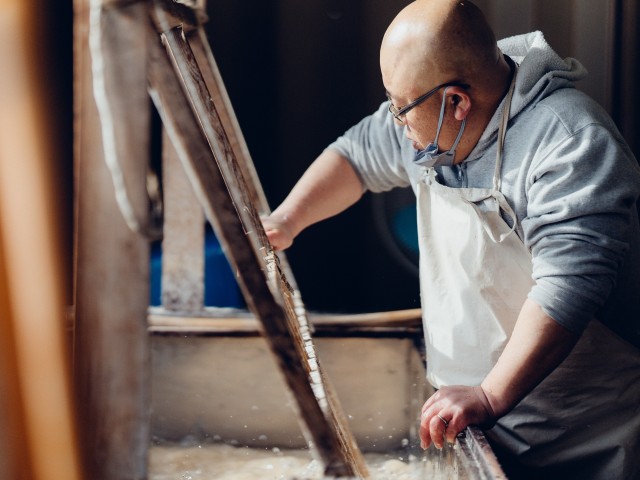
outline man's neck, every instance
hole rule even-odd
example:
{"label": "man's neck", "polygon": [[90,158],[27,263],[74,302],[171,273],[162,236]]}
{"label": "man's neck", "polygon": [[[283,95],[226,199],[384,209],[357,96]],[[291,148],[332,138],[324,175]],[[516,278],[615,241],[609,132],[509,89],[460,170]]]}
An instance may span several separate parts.
{"label": "man's neck", "polygon": [[[457,149],[455,164],[462,163],[474,149],[502,101],[508,92],[515,70],[515,66],[510,58],[503,56],[496,68],[496,72],[493,78],[492,86],[489,86],[476,97],[474,104],[476,108],[472,109],[467,118],[467,123],[464,134]],[[500,85],[500,88],[495,88],[495,85]]]}

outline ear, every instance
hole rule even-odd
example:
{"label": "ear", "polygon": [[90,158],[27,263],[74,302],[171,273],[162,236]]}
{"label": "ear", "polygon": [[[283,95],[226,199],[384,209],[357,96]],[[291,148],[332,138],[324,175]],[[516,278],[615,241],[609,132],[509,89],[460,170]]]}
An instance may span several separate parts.
{"label": "ear", "polygon": [[460,87],[450,87],[447,91],[447,95],[450,96],[450,100],[451,104],[454,108],[454,115],[457,121],[462,121],[467,117],[471,109],[472,102],[467,90]]}

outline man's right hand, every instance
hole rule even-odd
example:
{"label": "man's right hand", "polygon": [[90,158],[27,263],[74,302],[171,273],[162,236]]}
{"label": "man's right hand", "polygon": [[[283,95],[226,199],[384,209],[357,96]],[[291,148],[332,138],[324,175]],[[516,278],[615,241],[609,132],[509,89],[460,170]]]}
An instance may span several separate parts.
{"label": "man's right hand", "polygon": [[359,178],[349,161],[338,152],[327,149],[314,161],[294,187],[283,203],[269,215],[261,219],[269,240],[275,250],[283,250],[291,246],[297,235],[307,227],[341,212],[356,202],[363,195],[363,188]]}
{"label": "man's right hand", "polygon": [[273,214],[261,218],[261,220],[271,246],[277,251],[284,250],[292,245],[294,238],[293,232],[288,224],[288,218],[284,215]]}

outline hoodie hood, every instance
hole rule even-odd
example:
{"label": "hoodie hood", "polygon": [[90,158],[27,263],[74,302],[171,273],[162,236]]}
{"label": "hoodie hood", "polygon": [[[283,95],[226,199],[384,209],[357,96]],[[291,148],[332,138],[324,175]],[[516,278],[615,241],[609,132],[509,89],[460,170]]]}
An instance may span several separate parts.
{"label": "hoodie hood", "polygon": [[[572,58],[561,59],[546,41],[542,32],[536,31],[529,33],[506,38],[498,41],[498,46],[504,54],[510,57],[517,65],[516,81],[509,117],[513,117],[523,110],[534,105],[560,88],[573,88],[575,82],[586,77],[587,71],[580,62]],[[495,141],[504,100],[497,109],[474,149],[466,160],[472,160],[477,158]]]}

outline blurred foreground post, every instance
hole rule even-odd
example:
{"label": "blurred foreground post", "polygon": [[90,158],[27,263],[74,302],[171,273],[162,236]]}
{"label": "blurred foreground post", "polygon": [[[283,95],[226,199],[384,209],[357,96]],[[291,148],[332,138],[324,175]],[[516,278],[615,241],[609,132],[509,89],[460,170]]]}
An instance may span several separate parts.
{"label": "blurred foreground post", "polygon": [[22,0],[0,0],[0,61],[3,67],[0,80],[0,234],[0,479],[77,480],[82,478],[76,438],[74,407],[71,394],[69,341],[65,337],[65,283],[61,237],[56,220],[61,218],[52,172],[57,165],[54,130],[51,126],[57,115],[48,108],[48,100],[52,94],[45,79],[39,42],[42,37],[34,11],[38,8],[37,2]]}

